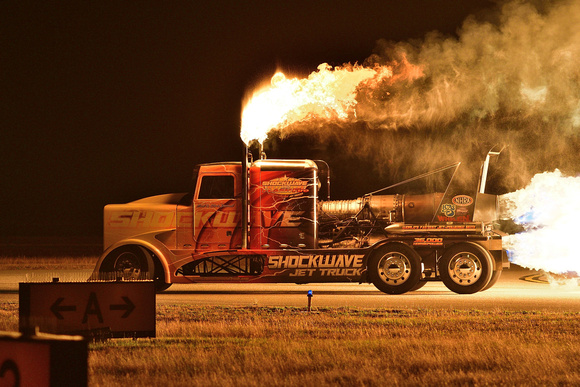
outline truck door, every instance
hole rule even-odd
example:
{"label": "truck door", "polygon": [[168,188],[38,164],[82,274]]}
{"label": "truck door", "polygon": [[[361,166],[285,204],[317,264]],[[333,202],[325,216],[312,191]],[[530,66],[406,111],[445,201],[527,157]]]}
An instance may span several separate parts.
{"label": "truck door", "polygon": [[194,197],[193,204],[194,222],[193,231],[196,250],[223,250],[241,248],[240,218],[241,206],[241,192],[238,181],[239,177],[235,173],[225,173],[213,173],[201,174]]}

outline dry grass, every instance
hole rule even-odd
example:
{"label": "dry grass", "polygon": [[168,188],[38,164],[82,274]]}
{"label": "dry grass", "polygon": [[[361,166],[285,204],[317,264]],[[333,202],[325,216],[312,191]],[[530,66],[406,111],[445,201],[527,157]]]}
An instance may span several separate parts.
{"label": "dry grass", "polygon": [[[429,385],[476,386],[491,385],[532,385],[541,386],[580,385],[580,313],[426,310],[348,309],[341,308],[319,309],[312,313],[296,308],[240,308],[158,305],[157,310],[157,339],[119,339],[90,344],[89,365],[89,385],[94,386],[205,386],[209,385],[228,386],[319,386],[323,385],[366,386],[393,385],[406,386]],[[98,256],[0,257],[0,270],[21,269],[92,269]],[[0,302],[0,330],[18,331],[18,304]]]}
{"label": "dry grass", "polygon": [[244,386],[265,385],[279,386],[292,385],[580,385],[580,314],[480,312],[415,310],[320,309],[315,314],[292,308],[233,308],[178,306],[158,307],[157,328],[158,338],[150,340],[121,340],[92,345],[90,357],[91,385],[203,385]]}
{"label": "dry grass", "polygon": [[[90,344],[89,371],[91,386],[131,385],[152,386],[240,386],[341,385],[345,386],[488,385],[580,385],[580,313],[426,310],[349,309],[343,308],[319,309],[311,313],[295,308],[221,307],[181,306],[157,306],[157,339],[119,339]],[[0,330],[17,330],[17,304],[0,304]]]}
{"label": "dry grass", "polygon": [[0,303],[0,331],[18,331],[18,304],[14,303]]}

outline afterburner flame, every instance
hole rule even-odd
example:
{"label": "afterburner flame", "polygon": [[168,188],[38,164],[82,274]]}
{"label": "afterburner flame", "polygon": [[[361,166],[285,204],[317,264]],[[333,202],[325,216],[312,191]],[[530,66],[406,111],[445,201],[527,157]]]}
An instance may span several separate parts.
{"label": "afterburner flame", "polygon": [[355,107],[357,103],[356,98],[357,88],[363,85],[375,84],[384,79],[392,76],[392,70],[386,66],[365,67],[358,65],[346,65],[342,67],[333,67],[325,63],[319,66],[317,70],[304,79],[288,78],[280,71],[272,77],[270,85],[257,91],[248,99],[242,112],[241,137],[246,145],[255,140],[263,143],[270,131],[283,129],[294,123],[301,122],[308,119],[328,119],[345,120],[356,117]]}
{"label": "afterburner flame", "polygon": [[580,251],[578,247],[578,230],[580,219],[580,177],[566,177],[557,169],[553,172],[544,172],[533,177],[530,184],[523,189],[502,196],[501,200],[505,202],[507,214],[517,223],[524,227],[525,232],[503,238],[505,248],[511,251],[512,262],[525,267],[537,270],[542,270],[558,274],[575,272],[580,275]]}

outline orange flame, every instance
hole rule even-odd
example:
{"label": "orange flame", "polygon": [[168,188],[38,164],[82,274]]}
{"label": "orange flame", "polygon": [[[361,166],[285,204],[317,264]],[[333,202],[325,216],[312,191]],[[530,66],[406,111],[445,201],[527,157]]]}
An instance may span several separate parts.
{"label": "orange flame", "polygon": [[288,78],[280,71],[272,77],[270,85],[255,92],[247,101],[242,113],[241,136],[246,145],[255,140],[263,143],[270,131],[283,129],[294,123],[314,118],[345,120],[356,117],[356,94],[359,87],[373,83],[377,83],[386,78],[392,77],[392,69],[387,66],[364,67],[359,65],[349,65],[333,67],[325,63],[318,66],[318,70],[312,73],[306,79]]}

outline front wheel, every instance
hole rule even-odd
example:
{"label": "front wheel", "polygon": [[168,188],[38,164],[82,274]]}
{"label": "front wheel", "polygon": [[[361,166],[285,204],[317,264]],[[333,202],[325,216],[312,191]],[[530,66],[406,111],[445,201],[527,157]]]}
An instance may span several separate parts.
{"label": "front wheel", "polygon": [[417,252],[405,244],[399,243],[393,243],[380,247],[370,258],[368,267],[370,280],[379,290],[389,294],[403,294],[415,288],[419,282],[421,277],[421,259]]}
{"label": "front wheel", "polygon": [[159,292],[169,288],[170,284],[165,283],[163,276],[163,270],[160,264],[146,248],[135,245],[126,246],[116,249],[109,254],[99,269],[99,275],[100,279],[111,280],[115,280],[119,278],[126,280],[153,280],[155,284],[155,291]]}
{"label": "front wheel", "polygon": [[447,288],[452,291],[461,294],[471,294],[483,290],[491,280],[494,269],[494,263],[489,253],[482,247],[478,245],[469,243],[461,243],[452,246],[444,253],[438,264],[438,268],[441,279]]}
{"label": "front wheel", "polygon": [[153,266],[152,260],[145,250],[138,246],[125,246],[114,250],[108,254],[99,270],[100,278],[106,280],[114,280],[118,279],[129,280],[142,280],[151,279],[149,271]]}

